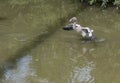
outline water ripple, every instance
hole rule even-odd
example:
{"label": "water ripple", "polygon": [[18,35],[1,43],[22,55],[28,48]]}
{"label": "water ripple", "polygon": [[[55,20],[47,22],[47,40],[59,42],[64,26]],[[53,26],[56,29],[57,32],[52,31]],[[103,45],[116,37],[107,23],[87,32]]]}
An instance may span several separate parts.
{"label": "water ripple", "polygon": [[72,78],[71,83],[96,83],[94,81],[94,77],[91,76],[91,72],[94,68],[95,67],[93,63],[94,62],[90,62],[88,63],[87,64],[87,65],[81,68],[79,67],[75,67],[72,73],[71,78]]}

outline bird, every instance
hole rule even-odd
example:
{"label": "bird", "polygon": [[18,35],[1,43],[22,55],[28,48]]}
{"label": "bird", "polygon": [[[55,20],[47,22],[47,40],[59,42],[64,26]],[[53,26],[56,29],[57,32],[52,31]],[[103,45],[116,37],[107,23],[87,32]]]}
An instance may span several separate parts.
{"label": "bird", "polygon": [[63,27],[64,30],[74,30],[79,33],[80,33],[80,34],[82,38],[82,39],[87,40],[94,40],[94,35],[93,34],[94,30],[93,30],[88,27],[84,27],[79,24],[77,24],[77,18],[76,17],[72,17],[71,19],[70,17],[69,24]]}

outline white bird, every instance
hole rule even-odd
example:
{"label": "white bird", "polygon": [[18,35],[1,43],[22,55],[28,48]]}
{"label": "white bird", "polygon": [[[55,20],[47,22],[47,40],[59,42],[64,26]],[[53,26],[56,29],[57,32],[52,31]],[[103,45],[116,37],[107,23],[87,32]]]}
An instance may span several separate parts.
{"label": "white bird", "polygon": [[93,32],[95,30],[93,30],[88,27],[83,27],[79,24],[76,23],[77,19],[76,17],[72,17],[69,21],[70,24],[67,26],[63,28],[66,30],[72,30],[72,29],[81,34],[82,38],[84,39],[88,39],[93,40],[94,39]]}

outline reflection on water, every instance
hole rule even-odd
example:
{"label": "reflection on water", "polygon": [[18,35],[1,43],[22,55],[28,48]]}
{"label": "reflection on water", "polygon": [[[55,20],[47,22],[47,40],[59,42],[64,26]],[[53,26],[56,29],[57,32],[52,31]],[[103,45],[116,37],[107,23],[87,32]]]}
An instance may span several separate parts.
{"label": "reflection on water", "polygon": [[26,81],[26,77],[30,75],[32,75],[33,71],[32,73],[32,70],[31,70],[29,65],[32,59],[33,58],[29,55],[28,55],[26,56],[25,56],[19,60],[18,61],[16,66],[17,67],[13,69],[9,69],[5,72],[4,76],[5,74],[5,81],[3,82],[8,83],[29,83]]}
{"label": "reflection on water", "polygon": [[72,78],[71,83],[96,83],[94,81],[94,77],[91,76],[91,72],[94,68],[95,67],[93,63],[94,62],[88,62],[86,66],[85,64],[85,66],[81,68],[79,67],[75,67],[73,71],[71,76]]}

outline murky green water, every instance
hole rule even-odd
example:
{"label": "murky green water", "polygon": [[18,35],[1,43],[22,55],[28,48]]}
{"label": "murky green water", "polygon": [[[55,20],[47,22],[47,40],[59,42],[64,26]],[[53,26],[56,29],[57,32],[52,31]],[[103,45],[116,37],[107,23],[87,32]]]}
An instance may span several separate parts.
{"label": "murky green water", "polygon": [[[84,26],[88,26],[94,30],[94,35],[99,39],[105,39],[105,41],[96,43],[90,42],[82,43],[80,39],[80,35],[74,31],[65,31],[61,29],[65,24],[56,20],[60,18],[67,17],[65,19],[66,25],[68,18],[66,13],[72,12],[77,7],[69,2],[62,2],[58,0],[56,4],[52,5],[54,0],[52,2],[48,1],[39,2],[39,4],[36,3],[23,6],[23,4],[27,4],[26,0],[25,2],[20,4],[14,3],[16,5],[13,5],[14,0],[13,1],[11,6],[7,2],[1,3],[1,11],[0,16],[1,14],[0,25],[0,58],[1,56],[0,62],[1,66],[5,71],[1,72],[1,76],[0,83],[120,83],[120,78],[119,80],[120,74],[120,47],[119,43],[120,41],[119,34],[120,28],[119,30],[120,24],[120,15],[116,13],[113,8],[109,8],[105,10],[100,9],[95,7],[87,7],[82,10],[79,10],[77,17],[79,21],[78,23]],[[45,5],[47,7],[45,11],[44,9]],[[55,10],[55,6],[59,8]],[[49,15],[48,13],[49,10]]]}

